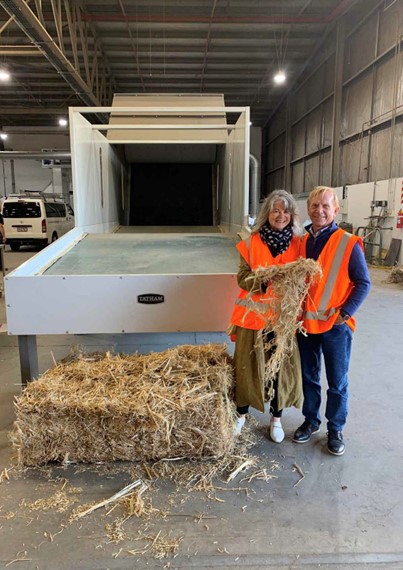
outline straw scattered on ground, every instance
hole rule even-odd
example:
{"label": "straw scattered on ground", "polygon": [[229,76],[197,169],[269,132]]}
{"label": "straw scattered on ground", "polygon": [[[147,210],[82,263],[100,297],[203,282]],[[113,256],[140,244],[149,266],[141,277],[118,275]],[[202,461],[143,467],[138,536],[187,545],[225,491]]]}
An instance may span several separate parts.
{"label": "straw scattered on ground", "polygon": [[155,536],[151,535],[144,535],[138,540],[148,541],[147,545],[141,548],[126,551],[133,556],[143,555],[147,554],[152,556],[156,559],[161,559],[165,558],[170,554],[176,554],[183,539],[183,537],[173,537],[169,534],[163,535],[161,530]]}
{"label": "straw scattered on ground", "polygon": [[119,460],[146,461],[166,458],[224,456],[233,447],[234,407],[231,398],[233,382],[233,365],[224,345],[210,344],[202,346],[183,345],[160,353],[144,355],[90,355],[74,354],[29,384],[15,403],[16,419],[12,440],[19,465],[36,466],[52,462],[103,462]]}
{"label": "straw scattered on ground", "polygon": [[8,481],[10,480],[10,476],[9,472],[14,468],[6,469],[8,468],[4,468],[0,473],[0,484],[4,482],[4,481]]}
{"label": "straw scattered on ground", "polygon": [[[162,459],[155,461],[137,463],[119,462],[104,464],[81,464],[66,466],[55,464],[37,468],[13,468],[9,481],[22,477],[42,477],[46,484],[40,484],[36,490],[46,489],[46,497],[22,502],[15,513],[1,512],[0,519],[8,520],[23,516],[31,524],[47,517],[51,511],[60,513],[59,525],[53,525],[52,532],[44,532],[35,548],[42,547],[67,529],[76,529],[78,540],[93,533],[90,529],[99,529],[101,522],[104,530],[100,533],[98,546],[94,542],[94,548],[103,548],[107,545],[119,545],[110,556],[127,560],[127,556],[154,558],[158,560],[174,558],[183,546],[183,538],[179,533],[168,533],[163,528],[168,518],[175,517],[185,518],[195,524],[200,524],[208,532],[210,520],[220,518],[208,512],[196,512],[191,506],[187,512],[185,505],[194,491],[202,491],[208,500],[218,505],[228,502],[232,503],[241,491],[247,501],[253,494],[250,484],[255,480],[270,483],[270,474],[279,466],[274,460],[269,463],[258,455],[251,455],[250,450],[257,442],[256,421],[252,416],[231,451],[219,458]],[[83,493],[82,488],[69,483],[69,479],[85,473],[92,478],[95,473],[99,478],[117,479],[112,491],[100,495],[101,500],[85,503],[78,495]],[[165,486],[168,479],[177,487],[161,501],[160,488]]]}

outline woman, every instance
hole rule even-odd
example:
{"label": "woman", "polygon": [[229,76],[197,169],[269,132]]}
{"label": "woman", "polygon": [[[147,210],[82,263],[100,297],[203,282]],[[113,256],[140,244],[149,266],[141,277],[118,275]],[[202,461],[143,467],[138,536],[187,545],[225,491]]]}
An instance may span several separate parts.
{"label": "woman", "polygon": [[[242,258],[237,278],[241,290],[235,305],[231,321],[230,334],[235,334],[236,342],[234,359],[236,380],[235,393],[238,415],[236,434],[239,434],[245,422],[245,418],[250,405],[264,413],[265,393],[264,370],[265,362],[269,355],[262,346],[274,338],[274,334],[265,328],[267,321],[259,314],[250,309],[247,300],[248,294],[252,293],[252,301],[258,303],[270,299],[270,284],[259,282],[253,278],[254,272],[258,267],[291,263],[300,257],[300,239],[297,235],[299,231],[296,201],[286,190],[274,190],[264,201],[250,237],[236,245]],[[279,372],[273,383],[274,395],[270,403],[271,418],[270,425],[270,438],[277,443],[281,443],[284,438],[284,432],[281,424],[282,408],[294,405],[300,408],[302,395],[299,358],[293,366],[289,366],[286,374]]]}

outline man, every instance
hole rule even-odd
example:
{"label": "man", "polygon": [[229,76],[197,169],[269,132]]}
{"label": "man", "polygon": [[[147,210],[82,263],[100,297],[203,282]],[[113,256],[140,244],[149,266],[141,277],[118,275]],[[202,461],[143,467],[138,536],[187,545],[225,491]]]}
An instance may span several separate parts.
{"label": "man", "polygon": [[302,255],[317,260],[322,267],[323,275],[309,290],[304,308],[303,325],[308,335],[298,334],[298,341],[301,357],[304,400],[302,411],[306,421],[295,431],[293,442],[306,444],[319,431],[321,422],[320,415],[321,393],[320,377],[321,367],[321,354],[324,358],[328,387],[326,409],[328,436],[327,448],[330,454],[343,455],[345,448],[342,431],[346,422],[348,407],[348,370],[351,351],[352,333],[356,327],[353,316],[369,292],[371,283],[360,238],[349,234],[338,227],[334,221],[339,211],[338,199],[334,189],[322,185],[313,189],[308,198],[308,213],[312,223],[303,239]]}

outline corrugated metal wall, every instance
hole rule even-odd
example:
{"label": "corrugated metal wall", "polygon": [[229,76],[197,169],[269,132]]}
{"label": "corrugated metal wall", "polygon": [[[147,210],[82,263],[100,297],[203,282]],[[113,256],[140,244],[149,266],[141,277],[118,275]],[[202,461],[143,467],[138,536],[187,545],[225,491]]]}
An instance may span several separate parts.
{"label": "corrugated metal wall", "polygon": [[265,194],[276,188],[286,188],[297,194],[311,191],[313,186],[320,184],[339,186],[401,176],[403,172],[402,148],[403,128],[403,0],[390,1],[360,0],[336,26],[324,41],[294,86],[265,126],[263,134],[263,190]]}

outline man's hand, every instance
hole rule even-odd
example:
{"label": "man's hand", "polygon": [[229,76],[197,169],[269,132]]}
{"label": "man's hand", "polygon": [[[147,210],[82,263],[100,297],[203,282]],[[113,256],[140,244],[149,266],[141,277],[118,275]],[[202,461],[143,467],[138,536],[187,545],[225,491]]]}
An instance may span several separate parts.
{"label": "man's hand", "polygon": [[341,325],[345,323],[350,319],[350,315],[344,311],[342,310],[341,310],[335,322],[335,325]]}

